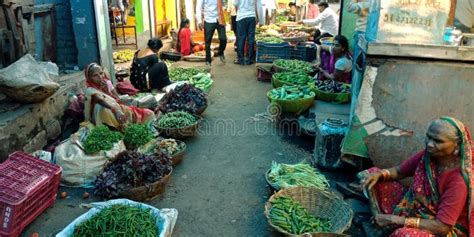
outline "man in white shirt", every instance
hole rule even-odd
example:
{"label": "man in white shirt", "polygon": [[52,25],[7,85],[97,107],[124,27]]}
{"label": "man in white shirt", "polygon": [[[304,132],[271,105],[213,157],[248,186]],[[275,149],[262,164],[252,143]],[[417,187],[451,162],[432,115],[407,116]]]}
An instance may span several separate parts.
{"label": "man in white shirt", "polygon": [[[234,0],[234,5],[237,11],[237,16],[236,20],[237,24],[237,53],[238,59],[233,63],[243,65],[249,65],[253,63],[254,49],[255,37],[256,21],[256,17],[258,17],[260,25],[263,25],[265,21],[262,8],[261,0]],[[247,55],[244,55],[244,49],[246,40],[248,42],[248,46]]]}
{"label": "man in white shirt", "polygon": [[300,22],[309,25],[315,26],[319,24],[322,26],[316,31],[314,38],[314,42],[319,45],[321,44],[320,39],[326,37],[330,37],[334,36],[338,34],[339,20],[338,16],[329,6],[327,2],[319,2],[318,6],[320,13],[315,19],[307,19]]}
{"label": "man in white shirt", "polygon": [[[225,26],[225,21],[223,17],[223,7],[224,5],[223,0],[197,0],[196,9],[196,21],[200,30],[204,29],[205,42],[206,60],[206,64],[211,67],[211,48],[212,38],[216,29],[217,29],[218,33],[219,43],[218,55],[220,59],[223,63],[227,62],[225,60],[224,51],[226,47],[227,42]],[[202,23],[202,16],[204,16],[204,23]]]}

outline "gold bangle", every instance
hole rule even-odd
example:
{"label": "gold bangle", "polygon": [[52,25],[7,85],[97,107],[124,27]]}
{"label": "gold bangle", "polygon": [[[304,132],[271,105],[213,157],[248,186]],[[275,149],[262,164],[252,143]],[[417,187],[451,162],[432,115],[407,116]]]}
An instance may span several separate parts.
{"label": "gold bangle", "polygon": [[390,171],[386,169],[383,169],[382,172],[383,180],[386,181],[390,179]]}
{"label": "gold bangle", "polygon": [[416,218],[416,224],[415,228],[419,229],[419,225],[421,220],[420,218]]}
{"label": "gold bangle", "polygon": [[414,228],[418,229],[419,228],[420,218],[405,218],[404,226],[408,228]]}

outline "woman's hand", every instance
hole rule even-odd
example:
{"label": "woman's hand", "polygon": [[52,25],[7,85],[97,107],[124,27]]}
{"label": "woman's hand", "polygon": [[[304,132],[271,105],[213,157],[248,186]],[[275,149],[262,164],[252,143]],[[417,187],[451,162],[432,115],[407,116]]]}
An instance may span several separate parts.
{"label": "woman's hand", "polygon": [[398,216],[394,215],[380,214],[376,214],[375,216],[375,220],[378,225],[382,227],[393,225],[399,225],[397,226],[403,225],[404,219],[403,217]]}
{"label": "woman's hand", "polygon": [[362,180],[362,183],[363,187],[368,187],[368,189],[372,189],[372,188],[383,176],[381,172],[382,171],[377,171],[379,172],[372,173],[370,174]]}
{"label": "woman's hand", "polygon": [[117,110],[115,110],[114,114],[119,123],[123,125],[127,120],[127,118],[125,114],[119,109]]}

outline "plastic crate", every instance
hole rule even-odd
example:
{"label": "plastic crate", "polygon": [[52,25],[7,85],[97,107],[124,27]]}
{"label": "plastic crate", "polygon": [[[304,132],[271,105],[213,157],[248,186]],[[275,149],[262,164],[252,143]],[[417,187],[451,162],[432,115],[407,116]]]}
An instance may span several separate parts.
{"label": "plastic crate", "polygon": [[55,202],[57,191],[59,187],[60,179],[62,168],[56,165],[43,161],[28,154],[18,151],[9,155],[8,159],[4,163],[0,164],[0,215],[1,221],[0,232],[0,236],[19,236],[22,230],[42,213],[45,209],[49,207]]}
{"label": "plastic crate", "polygon": [[274,60],[279,59],[290,59],[290,50],[291,46],[287,43],[271,43],[257,42],[256,62],[259,63],[272,63]]}
{"label": "plastic crate", "polygon": [[263,81],[270,82],[272,78],[273,74],[273,69],[272,65],[266,66],[261,66],[261,65],[256,67],[257,69],[257,80],[259,81]]}
{"label": "plastic crate", "polygon": [[290,52],[290,59],[302,60],[303,61],[311,62],[316,59],[316,46],[311,44],[307,44],[305,45],[298,45],[291,47]]}

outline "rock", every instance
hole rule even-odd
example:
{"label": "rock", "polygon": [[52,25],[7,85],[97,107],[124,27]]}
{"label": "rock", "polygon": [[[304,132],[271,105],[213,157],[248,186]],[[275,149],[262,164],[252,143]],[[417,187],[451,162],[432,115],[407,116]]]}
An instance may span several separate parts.
{"label": "rock", "polygon": [[23,151],[28,152],[26,153],[31,153],[37,150],[41,150],[46,144],[47,140],[46,139],[46,130],[45,132],[44,130],[40,132],[33,138],[24,146],[23,147]]}
{"label": "rock", "polygon": [[58,120],[52,120],[46,127],[46,137],[48,141],[51,140],[55,139],[61,135],[61,128],[60,124]]}

